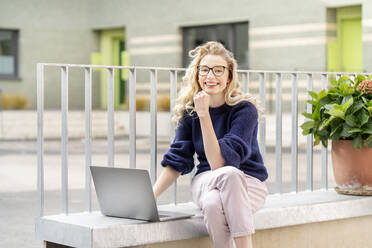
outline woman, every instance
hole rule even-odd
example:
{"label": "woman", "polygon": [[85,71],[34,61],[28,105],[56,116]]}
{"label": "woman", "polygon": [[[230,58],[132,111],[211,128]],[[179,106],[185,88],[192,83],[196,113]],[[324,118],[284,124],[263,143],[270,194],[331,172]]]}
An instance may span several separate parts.
{"label": "woman", "polygon": [[175,138],[161,163],[165,168],[154,186],[154,194],[156,198],[172,184],[179,176],[191,172],[194,167],[193,154],[197,153],[200,164],[191,184],[191,188],[193,200],[202,210],[206,226],[215,247],[228,248],[233,247],[233,239],[237,248],[243,248],[252,247],[252,236],[254,232],[253,213],[263,206],[268,192],[264,182],[268,176],[259,149],[257,139],[258,111],[254,99],[248,95],[243,95],[239,88],[239,83],[237,79],[237,64],[232,54],[221,44],[217,42],[209,42],[194,49],[190,53],[193,59],[186,72],[184,80],[188,85],[183,89],[176,106],[174,120],[178,122]]}

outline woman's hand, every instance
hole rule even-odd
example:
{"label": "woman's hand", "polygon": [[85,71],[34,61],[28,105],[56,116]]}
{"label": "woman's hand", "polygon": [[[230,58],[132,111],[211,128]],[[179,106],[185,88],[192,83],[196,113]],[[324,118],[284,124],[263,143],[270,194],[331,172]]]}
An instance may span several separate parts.
{"label": "woman's hand", "polygon": [[197,113],[199,117],[204,117],[209,115],[209,107],[210,97],[206,92],[202,90],[195,95],[193,99],[194,100],[194,104],[195,110]]}

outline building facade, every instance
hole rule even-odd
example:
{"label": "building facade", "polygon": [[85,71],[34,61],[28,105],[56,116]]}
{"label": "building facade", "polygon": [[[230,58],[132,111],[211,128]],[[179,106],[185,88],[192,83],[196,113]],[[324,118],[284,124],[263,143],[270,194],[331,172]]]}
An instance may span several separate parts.
{"label": "building facade", "polygon": [[[0,89],[5,92],[27,95],[30,100],[29,108],[34,109],[36,105],[36,62],[87,64],[133,65],[149,66],[178,67],[186,67],[189,61],[187,53],[191,48],[210,40],[217,40],[223,43],[234,53],[241,69],[266,70],[337,71],[372,72],[372,2],[367,0],[322,0],[306,1],[284,0],[275,1],[271,0],[254,1],[250,0],[186,1],[159,0],[155,1],[135,0],[90,0],[68,1],[46,0],[2,0],[0,11]],[[60,71],[48,68],[45,73],[45,104],[47,108],[60,108]],[[83,71],[71,70],[69,74],[69,87],[70,107],[77,109],[84,107],[84,86]],[[106,107],[106,73],[98,70],[93,73],[93,108]],[[125,104],[128,71],[118,71],[115,75],[115,105],[119,107]],[[138,84],[149,82],[149,76],[139,74],[137,78]],[[166,75],[159,74],[159,83],[166,85],[168,80]]]}

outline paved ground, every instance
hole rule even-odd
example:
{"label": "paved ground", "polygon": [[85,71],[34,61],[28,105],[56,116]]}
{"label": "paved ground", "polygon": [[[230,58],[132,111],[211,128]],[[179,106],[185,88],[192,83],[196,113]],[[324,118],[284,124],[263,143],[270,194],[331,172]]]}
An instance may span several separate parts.
{"label": "paved ground", "polygon": [[[34,219],[37,213],[36,204],[37,195],[36,188],[37,162],[35,141],[0,141],[0,247],[42,247],[42,242],[35,239],[34,230]],[[46,214],[59,214],[61,202],[60,185],[60,142],[55,140],[45,141],[45,204]],[[82,140],[72,140],[69,144],[69,199],[71,212],[79,212],[84,210],[84,144]],[[127,137],[119,137],[115,145],[115,163],[117,167],[127,167],[129,158]],[[149,168],[150,161],[149,150],[149,139],[137,139],[137,160],[138,168]],[[284,147],[282,156],[283,166],[283,192],[291,192],[291,158],[289,149]],[[107,160],[106,151],[107,144],[105,140],[94,140],[92,150],[92,164],[97,165],[105,165]],[[275,193],[275,152],[273,148],[268,147],[265,161],[270,176],[267,182],[270,192]],[[190,177],[187,175],[180,178],[178,182],[178,202],[185,202],[190,200],[190,194],[188,188]],[[306,155],[301,149],[298,155],[299,166],[298,170],[299,178],[299,190],[305,190],[306,168]],[[314,153],[314,185],[316,189],[320,187],[321,170],[320,153]],[[167,142],[161,141],[158,146],[158,158],[159,162],[169,146]],[[170,198],[170,191],[166,191],[159,199],[159,204],[168,203]],[[93,209],[100,209],[94,197]],[[333,178],[331,168],[329,178]],[[162,169],[159,165],[159,174]]]}

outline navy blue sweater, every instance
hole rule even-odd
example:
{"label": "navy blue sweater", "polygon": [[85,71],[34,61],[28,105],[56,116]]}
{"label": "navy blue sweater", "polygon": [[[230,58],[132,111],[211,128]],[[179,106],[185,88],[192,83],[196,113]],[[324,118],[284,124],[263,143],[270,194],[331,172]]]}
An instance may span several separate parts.
{"label": "navy blue sweater", "polygon": [[[266,180],[268,176],[259,148],[257,140],[258,118],[257,110],[253,104],[246,101],[244,101],[232,106],[225,104],[215,108],[209,108],[209,110],[214,130],[220,146],[221,153],[226,165],[235,167],[247,174],[257,178],[262,181]],[[197,174],[211,169],[207,160],[204,149],[202,135],[199,118],[195,112],[191,116],[185,112],[183,116],[179,121],[176,131],[175,137],[168,151],[164,156],[161,164],[163,167],[170,166],[183,175],[191,172],[194,167],[194,161],[193,156],[196,151],[197,157],[200,162],[197,166]]]}

